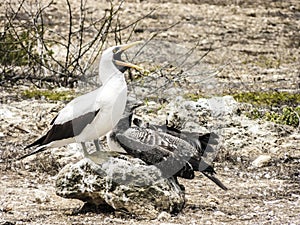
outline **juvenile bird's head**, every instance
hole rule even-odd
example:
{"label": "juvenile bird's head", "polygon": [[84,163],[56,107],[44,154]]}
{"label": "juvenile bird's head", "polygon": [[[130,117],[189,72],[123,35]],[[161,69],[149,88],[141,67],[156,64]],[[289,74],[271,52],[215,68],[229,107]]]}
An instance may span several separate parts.
{"label": "juvenile bird's head", "polygon": [[121,58],[122,53],[128,49],[138,44],[142,43],[141,41],[137,41],[132,43],[116,46],[111,47],[105,50],[102,55],[101,58],[99,68],[99,76],[102,83],[102,85],[106,81],[112,76],[116,75],[117,74],[123,73],[129,68],[133,68],[138,70],[142,70],[142,68],[138,66],[128,62],[123,61]]}

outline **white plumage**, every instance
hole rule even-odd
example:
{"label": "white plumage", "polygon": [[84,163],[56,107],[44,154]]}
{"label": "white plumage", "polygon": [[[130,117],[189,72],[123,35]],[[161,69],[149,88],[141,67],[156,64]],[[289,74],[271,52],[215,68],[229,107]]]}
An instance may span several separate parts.
{"label": "white plumage", "polygon": [[50,147],[58,147],[75,142],[82,143],[94,140],[108,133],[118,122],[120,120],[125,108],[127,97],[127,86],[123,72],[129,67],[137,69],[141,69],[141,68],[133,64],[121,61],[121,54],[127,49],[141,42],[136,42],[130,44],[111,47],[104,51],[101,58],[99,68],[99,77],[102,84],[100,88],[74,99],[65,106],[59,113],[56,118],[52,121],[50,130],[45,135],[26,147],[38,146],[35,151],[21,157],[21,159]]}

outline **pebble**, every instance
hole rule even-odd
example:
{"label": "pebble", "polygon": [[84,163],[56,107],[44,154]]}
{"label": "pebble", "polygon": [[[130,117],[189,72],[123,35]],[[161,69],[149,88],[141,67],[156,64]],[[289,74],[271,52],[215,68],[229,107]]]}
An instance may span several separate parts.
{"label": "pebble", "polygon": [[259,168],[265,166],[270,163],[270,162],[272,158],[270,155],[262,155],[258,156],[254,161],[252,161],[251,165],[255,168]]}
{"label": "pebble", "polygon": [[171,217],[171,215],[165,211],[163,211],[158,215],[157,219],[160,221],[162,221],[169,220]]}

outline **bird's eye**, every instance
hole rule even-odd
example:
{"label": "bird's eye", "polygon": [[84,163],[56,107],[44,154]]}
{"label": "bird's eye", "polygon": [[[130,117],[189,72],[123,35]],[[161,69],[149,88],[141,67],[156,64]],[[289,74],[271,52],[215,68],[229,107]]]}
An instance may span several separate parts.
{"label": "bird's eye", "polygon": [[117,47],[112,50],[112,51],[114,54],[118,52],[119,48]]}

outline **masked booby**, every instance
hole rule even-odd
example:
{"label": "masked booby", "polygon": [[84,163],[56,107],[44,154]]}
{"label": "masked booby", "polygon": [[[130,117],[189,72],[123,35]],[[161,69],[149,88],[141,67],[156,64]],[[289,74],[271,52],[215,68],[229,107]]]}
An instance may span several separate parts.
{"label": "masked booby", "polygon": [[85,147],[84,142],[95,140],[109,132],[118,122],[121,118],[125,108],[127,97],[127,86],[123,72],[124,73],[129,67],[139,70],[143,69],[136,65],[121,60],[121,54],[126,50],[142,42],[133,42],[135,43],[121,45],[108,48],[102,54],[99,67],[99,76],[102,86],[95,90],[74,99],[66,105],[50,123],[52,126],[45,135],[35,141],[24,149],[36,146],[37,148],[33,151],[19,158],[19,160],[42,151],[46,149],[64,146],[71,143],[82,143],[84,155],[88,154]]}

